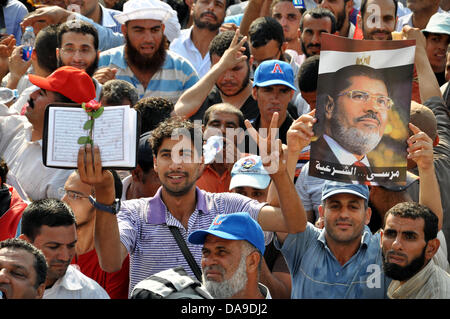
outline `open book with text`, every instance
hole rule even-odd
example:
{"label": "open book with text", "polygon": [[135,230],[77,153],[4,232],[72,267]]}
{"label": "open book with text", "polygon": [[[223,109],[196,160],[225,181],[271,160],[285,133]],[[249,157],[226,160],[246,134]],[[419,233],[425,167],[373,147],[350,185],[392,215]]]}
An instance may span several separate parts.
{"label": "open book with text", "polygon": [[[102,162],[102,166],[106,168],[123,169],[132,169],[136,167],[137,149],[139,136],[140,118],[137,111],[128,105],[121,106],[110,106],[104,107],[103,113],[95,120],[92,131],[92,135],[94,144],[99,146]],[[84,109],[78,104],[72,104],[60,103],[58,104],[49,104],[46,109],[44,126],[43,145],[43,162],[45,166],[60,168],[77,168],[77,162],[78,152],[82,144],[78,144],[78,139],[90,133],[82,127],[89,118]]]}

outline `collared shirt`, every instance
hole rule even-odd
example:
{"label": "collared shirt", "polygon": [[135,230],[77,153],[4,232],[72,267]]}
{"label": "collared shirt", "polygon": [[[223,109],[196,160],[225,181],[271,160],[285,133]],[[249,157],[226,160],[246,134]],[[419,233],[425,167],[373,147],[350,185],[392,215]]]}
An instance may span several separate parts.
{"label": "collared shirt", "polygon": [[[120,239],[130,255],[130,279],[129,294],[136,284],[149,276],[161,271],[178,266],[182,266],[190,276],[195,276],[168,227],[172,225],[178,227],[190,251],[200,266],[202,245],[193,245],[187,241],[187,237],[194,231],[201,229],[207,229],[218,214],[225,214],[239,212],[248,212],[256,221],[260,210],[266,203],[261,203],[241,195],[232,193],[208,193],[196,187],[196,196],[197,200],[196,207],[189,218],[187,230],[168,210],[161,198],[161,187],[153,198],[142,198],[124,201],[117,216],[120,235]],[[269,233],[266,233],[266,245],[272,239]]]}
{"label": "collared shirt", "polygon": [[387,294],[389,298],[394,299],[450,299],[450,274],[434,263],[432,258],[425,267],[400,286],[400,281],[394,280],[389,285]]}
{"label": "collared shirt", "polygon": [[70,264],[64,276],[58,279],[51,288],[46,289],[44,293],[43,299],[111,299],[107,293],[97,282],[83,274],[73,266]]}
{"label": "collared shirt", "polygon": [[170,45],[169,49],[190,61],[195,68],[198,74],[199,78],[201,78],[211,69],[211,64],[209,52],[203,57],[193,42],[191,38],[193,27],[181,30],[181,35],[177,38],[172,41]]}
{"label": "collared shirt", "polygon": [[[382,267],[382,259],[379,234],[373,235],[369,228],[365,226],[359,249],[344,265],[340,264],[327,245],[325,237],[325,229],[319,229],[308,223],[305,231],[300,233],[288,235],[281,249],[291,272],[292,280],[292,288],[291,299],[326,298],[340,299],[345,298],[363,298],[378,299],[386,297],[386,290],[390,280],[384,274]],[[275,246],[280,250],[280,243],[275,239]]]}
{"label": "collared shirt", "polygon": [[104,67],[113,67],[118,68],[116,75],[116,79],[124,80],[136,87],[139,95],[139,99],[146,97],[150,97],[157,96],[165,98],[174,103],[176,102],[183,92],[195,84],[198,80],[198,76],[194,68],[188,60],[169,50],[166,51],[167,54],[163,65],[153,76],[145,89],[128,65],[125,59],[125,45],[105,51],[100,54],[99,64],[99,68]]}
{"label": "collared shirt", "polygon": [[121,24],[116,20],[114,18],[115,15],[122,13],[121,11],[116,10],[104,7],[104,6],[99,3],[101,10],[102,14],[102,18],[101,25],[112,30],[112,31],[120,33],[121,31]]}
{"label": "collared shirt", "polygon": [[264,299],[272,299],[270,292],[268,288],[269,287],[267,287],[261,283],[258,283],[258,288],[263,296],[266,298]]}
{"label": "collared shirt", "polygon": [[[334,139],[329,136],[325,134],[324,133],[324,138],[330,147],[336,157],[339,161],[341,165],[352,165],[358,160],[353,154],[349,152],[337,143]],[[370,164],[366,156],[360,161],[369,168]]]}
{"label": "collared shirt", "polygon": [[52,168],[44,166],[42,159],[42,140],[35,141],[31,141],[32,126],[24,115],[11,115],[1,116],[1,114],[6,114],[2,110],[6,106],[0,106],[0,152],[8,166],[11,173],[15,176],[26,193],[32,200],[47,198],[60,198],[58,188],[63,187],[67,179],[74,170]]}

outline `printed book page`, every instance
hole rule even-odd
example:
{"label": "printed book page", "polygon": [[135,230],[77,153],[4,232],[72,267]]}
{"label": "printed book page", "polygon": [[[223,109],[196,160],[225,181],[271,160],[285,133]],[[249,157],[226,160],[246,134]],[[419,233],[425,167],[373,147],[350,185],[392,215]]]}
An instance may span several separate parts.
{"label": "printed book page", "polygon": [[[123,106],[106,106],[102,115],[95,119],[93,130],[93,138],[94,144],[99,145],[103,167],[136,167],[136,145],[137,123],[137,115],[136,110],[127,105]],[[84,124],[88,119],[87,113],[81,107],[51,106],[48,111],[46,161],[45,165],[55,167],[77,168],[77,162],[78,150],[82,145],[78,144],[79,137],[84,136],[88,136],[89,131],[83,129]]]}

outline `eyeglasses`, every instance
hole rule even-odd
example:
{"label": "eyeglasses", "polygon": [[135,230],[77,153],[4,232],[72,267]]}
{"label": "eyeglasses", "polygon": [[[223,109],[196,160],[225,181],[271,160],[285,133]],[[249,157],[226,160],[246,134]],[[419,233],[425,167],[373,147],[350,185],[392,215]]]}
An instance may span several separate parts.
{"label": "eyeglasses", "polygon": [[349,97],[354,101],[358,103],[366,103],[371,98],[375,98],[376,103],[379,108],[381,109],[390,110],[394,104],[394,101],[390,98],[386,96],[380,95],[373,95],[367,92],[358,90],[351,90],[344,92],[337,95],[339,96],[347,95]]}
{"label": "eyeglasses", "polygon": [[61,198],[66,195],[70,200],[74,200],[74,201],[90,197],[87,195],[85,195],[81,193],[69,190],[67,190],[63,188],[59,188],[58,191],[59,196],[60,194],[60,198]]}
{"label": "eyeglasses", "polygon": [[92,53],[94,49],[90,47],[85,47],[78,49],[76,49],[72,47],[65,47],[61,48],[61,50],[63,53],[70,56],[75,55],[76,52],[79,52],[80,55],[85,56],[86,56]]}

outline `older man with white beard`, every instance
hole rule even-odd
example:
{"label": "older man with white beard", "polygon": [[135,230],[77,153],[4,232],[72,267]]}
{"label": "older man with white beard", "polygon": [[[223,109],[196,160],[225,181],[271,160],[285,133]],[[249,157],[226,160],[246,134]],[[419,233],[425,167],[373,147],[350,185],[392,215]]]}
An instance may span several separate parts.
{"label": "older man with white beard", "polygon": [[325,104],[324,117],[326,122],[324,126],[324,133],[315,143],[314,149],[311,150],[311,158],[319,159],[329,163],[336,163],[347,166],[356,166],[369,170],[371,166],[367,156],[379,143],[383,135],[388,119],[388,112],[393,105],[393,101],[389,96],[388,86],[381,72],[364,65],[351,65],[337,71],[334,79],[335,87],[332,93],[328,95]]}
{"label": "older man with white beard", "polygon": [[202,276],[203,284],[210,294],[216,299],[271,299],[270,291],[265,286],[258,282],[260,273],[262,257],[265,249],[264,233],[258,223],[250,217],[248,213],[243,212],[239,213],[218,215],[207,230],[197,230],[188,237],[188,241],[193,244],[203,245],[202,252]]}

